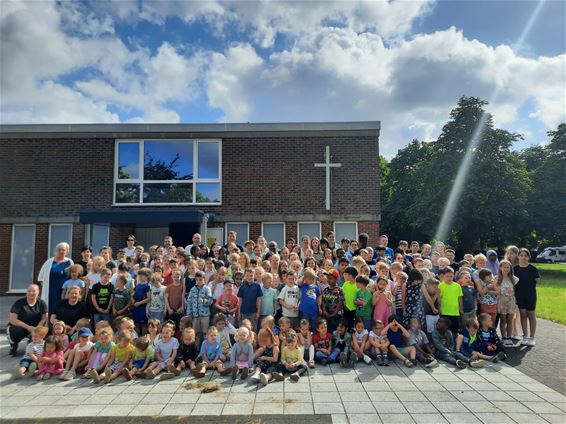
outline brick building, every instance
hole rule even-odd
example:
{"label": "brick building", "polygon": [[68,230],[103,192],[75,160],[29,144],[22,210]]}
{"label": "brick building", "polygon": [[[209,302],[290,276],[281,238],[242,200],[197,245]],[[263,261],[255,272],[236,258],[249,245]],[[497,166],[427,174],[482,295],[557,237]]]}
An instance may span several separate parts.
{"label": "brick building", "polygon": [[321,236],[334,229],[337,239],[367,231],[371,242],[377,240],[380,218],[378,152],[379,122],[346,122],[338,123],[186,124],[0,125],[0,293],[22,291],[30,280],[36,277],[43,262],[52,255],[54,246],[61,241],[70,242],[73,258],[78,259],[80,247],[86,243],[95,248],[109,244],[115,249],[125,246],[125,237],[132,232],[143,246],[161,242],[166,234],[171,234],[176,245],[189,245],[192,233],[200,231],[208,242],[217,241],[223,243],[228,230],[237,230],[239,242],[264,234],[268,240],[275,240],[281,245],[289,236],[297,239],[304,234]]}

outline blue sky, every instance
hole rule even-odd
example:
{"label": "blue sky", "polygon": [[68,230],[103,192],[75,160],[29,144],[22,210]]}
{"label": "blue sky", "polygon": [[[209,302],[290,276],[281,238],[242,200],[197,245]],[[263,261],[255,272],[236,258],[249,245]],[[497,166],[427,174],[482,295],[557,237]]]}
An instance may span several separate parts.
{"label": "blue sky", "polygon": [[546,132],[565,120],[565,1],[545,1],[522,45],[517,43],[539,1],[424,1],[308,2],[232,2],[216,0],[192,2],[122,0],[25,2],[6,0],[0,10],[1,27],[0,52],[9,59],[1,62],[1,123],[138,122],[237,122],[376,120],[382,121],[381,148],[388,158],[414,138],[434,140],[461,95],[477,96],[489,101],[496,90],[500,94],[489,107],[498,126],[524,134],[525,139],[514,148],[547,142]]}

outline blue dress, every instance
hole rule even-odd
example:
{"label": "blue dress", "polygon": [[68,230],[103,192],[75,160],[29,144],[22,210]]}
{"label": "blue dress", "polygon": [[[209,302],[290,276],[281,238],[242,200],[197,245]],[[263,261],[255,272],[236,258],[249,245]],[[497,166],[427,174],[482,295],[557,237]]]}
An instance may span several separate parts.
{"label": "blue dress", "polygon": [[49,282],[49,312],[52,314],[59,303],[61,299],[61,293],[62,287],[64,283],[68,278],[68,277],[65,271],[67,268],[71,266],[71,261],[67,261],[59,263],[54,261],[52,267],[50,271]]}
{"label": "blue dress", "polygon": [[[138,284],[135,286],[133,299],[135,303],[136,302],[142,301],[147,298],[147,294],[151,288],[149,283],[145,284]],[[144,324],[148,322],[146,311],[147,303],[146,304],[139,306],[134,307],[133,312],[133,316],[135,324]]]}

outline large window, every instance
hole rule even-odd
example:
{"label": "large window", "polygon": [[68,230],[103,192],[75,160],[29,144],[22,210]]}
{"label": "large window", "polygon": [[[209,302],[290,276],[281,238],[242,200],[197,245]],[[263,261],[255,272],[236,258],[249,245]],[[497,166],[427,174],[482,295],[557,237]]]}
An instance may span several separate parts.
{"label": "large window", "polygon": [[55,248],[59,243],[64,242],[68,243],[70,248],[69,257],[72,253],[72,224],[51,224],[49,228],[49,244],[48,257],[53,256],[55,252]]}
{"label": "large window", "polygon": [[12,231],[11,262],[10,267],[10,291],[21,292],[25,291],[28,285],[33,281],[34,267],[35,239],[35,225],[14,225]]}
{"label": "large window", "polygon": [[236,236],[236,241],[238,245],[243,246],[244,242],[248,240],[249,236],[249,223],[226,223],[226,242],[228,242],[228,233],[231,231],[236,231],[237,235]]}
{"label": "large window", "polygon": [[339,244],[341,240],[345,238],[351,240],[357,240],[357,222],[334,222],[335,241]]}
{"label": "large window", "polygon": [[297,242],[299,243],[304,235],[308,235],[311,238],[315,236],[320,238],[321,234],[321,226],[320,222],[299,222],[297,228],[298,235],[297,236]]}
{"label": "large window", "polygon": [[93,250],[94,255],[98,255],[99,251],[102,246],[107,246],[109,243],[109,224],[92,224],[91,229],[91,246]]}
{"label": "large window", "polygon": [[116,155],[114,203],[120,205],[147,204],[151,205],[170,204],[221,204],[221,142],[216,140],[120,140],[116,144]]}
{"label": "large window", "polygon": [[277,244],[279,249],[282,249],[285,245],[285,223],[262,223],[262,233],[268,243],[271,241],[275,241]]}

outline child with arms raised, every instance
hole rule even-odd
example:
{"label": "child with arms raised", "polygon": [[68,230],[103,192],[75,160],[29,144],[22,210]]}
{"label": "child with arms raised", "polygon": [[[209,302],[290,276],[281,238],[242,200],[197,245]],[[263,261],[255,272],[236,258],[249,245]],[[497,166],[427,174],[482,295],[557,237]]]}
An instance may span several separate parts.
{"label": "child with arms raised", "polygon": [[409,332],[400,324],[398,316],[393,315],[388,318],[388,325],[382,330],[382,335],[386,335],[390,343],[389,346],[389,351],[392,356],[402,361],[406,367],[412,367],[416,362],[416,350],[414,346],[406,346],[406,341],[408,341],[410,337]]}

